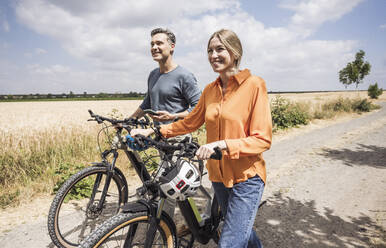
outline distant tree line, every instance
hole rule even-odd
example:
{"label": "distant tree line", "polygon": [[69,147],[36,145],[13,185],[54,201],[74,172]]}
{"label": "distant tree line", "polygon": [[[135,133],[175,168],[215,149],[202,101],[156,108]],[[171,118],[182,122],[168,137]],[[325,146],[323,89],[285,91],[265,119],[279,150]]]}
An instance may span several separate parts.
{"label": "distant tree line", "polygon": [[110,99],[139,98],[143,98],[145,95],[145,93],[142,93],[130,91],[129,93],[103,93],[103,92],[95,94],[90,94],[86,92],[84,92],[81,94],[77,94],[71,91],[67,94],[66,93],[56,94],[50,94],[52,93],[44,94],[35,93],[37,94],[16,94],[0,95],[0,100],[22,100],[45,99],[69,99],[73,98],[78,99]]}

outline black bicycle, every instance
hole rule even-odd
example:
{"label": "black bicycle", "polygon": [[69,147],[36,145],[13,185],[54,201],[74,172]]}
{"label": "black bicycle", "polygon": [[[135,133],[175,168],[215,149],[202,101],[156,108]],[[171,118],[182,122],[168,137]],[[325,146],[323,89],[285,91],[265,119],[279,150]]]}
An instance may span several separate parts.
{"label": "black bicycle", "polygon": [[[218,227],[223,218],[215,196],[212,197],[200,183],[196,184],[202,177],[204,166],[203,162],[194,158],[199,145],[187,139],[173,144],[163,140],[156,128],[156,139],[141,136],[132,138],[132,144],[137,148],[144,149],[148,147],[153,147],[160,151],[163,161],[167,161],[171,166],[164,168],[163,173],[159,176],[143,181],[143,194],[140,200],[128,203],[121,207],[120,212],[103,223],[81,242],[80,247],[86,248],[95,247],[178,247],[192,247],[195,241],[206,245],[212,238],[217,244],[220,235]],[[163,211],[165,200],[170,197],[177,197],[177,204],[189,228],[186,232],[177,235],[175,221]],[[191,195],[195,190],[201,191],[209,204],[207,214],[200,214],[195,202]],[[221,151],[217,149],[212,159],[221,159]],[[146,171],[146,167],[143,165],[139,172]],[[200,176],[196,178],[196,171],[196,167]],[[183,179],[179,178],[182,170]],[[190,191],[190,195],[185,193]]]}
{"label": "black bicycle", "polygon": [[[94,163],[70,177],[60,188],[54,198],[49,211],[48,218],[48,228],[49,234],[54,244],[59,247],[78,247],[80,241],[84,238],[101,223],[117,213],[120,208],[128,201],[128,185],[125,177],[121,170],[115,166],[118,156],[118,150],[120,149],[124,151],[137,173],[143,181],[150,180],[151,176],[148,171],[143,169],[145,167],[138,153],[127,148],[126,143],[122,135],[124,130],[130,131],[132,128],[147,127],[151,124],[147,118],[118,120],[96,115],[89,109],[91,117],[90,121],[96,121],[103,126],[98,135],[98,143],[100,148],[100,134],[104,132],[110,127],[115,126],[114,137],[109,137],[111,146],[108,150],[101,151],[101,162]],[[80,196],[81,199],[74,199],[73,195]]]}

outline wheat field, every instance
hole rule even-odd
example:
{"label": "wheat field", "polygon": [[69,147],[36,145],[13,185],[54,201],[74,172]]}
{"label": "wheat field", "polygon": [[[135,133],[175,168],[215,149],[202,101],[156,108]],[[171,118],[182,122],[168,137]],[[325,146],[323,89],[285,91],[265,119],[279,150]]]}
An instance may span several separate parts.
{"label": "wheat field", "polygon": [[111,114],[114,109],[127,116],[136,110],[141,102],[136,100],[128,101],[112,100],[114,101],[69,101],[41,102],[0,102],[0,131],[11,132],[31,132],[44,129],[51,129],[58,130],[64,127],[77,126],[88,127],[93,124],[87,121],[90,116],[87,109],[91,109],[95,113],[101,115],[106,115]]}

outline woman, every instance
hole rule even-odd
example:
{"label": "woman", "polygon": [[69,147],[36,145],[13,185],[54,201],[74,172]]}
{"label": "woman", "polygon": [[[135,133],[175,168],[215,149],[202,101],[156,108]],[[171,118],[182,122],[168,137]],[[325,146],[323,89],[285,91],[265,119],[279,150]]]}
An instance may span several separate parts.
{"label": "woman", "polygon": [[[219,73],[219,77],[205,88],[197,105],[187,117],[177,122],[161,126],[160,130],[163,136],[170,137],[191,132],[197,129],[205,123],[208,143],[200,147],[196,154],[199,159],[208,159],[213,152],[215,147],[219,147],[223,152],[223,159],[219,161],[210,159],[207,163],[207,169],[222,210],[225,214],[225,219],[218,247],[262,247],[261,242],[252,228],[264,188],[266,177],[265,161],[263,160],[262,153],[270,148],[272,136],[272,123],[267,92],[264,80],[259,77],[251,75],[248,69],[240,71],[239,67],[242,55],[242,46],[236,34],[232,31],[223,29],[214,33],[209,40],[207,49],[209,62],[215,72]],[[141,134],[146,136],[152,134],[153,129],[137,129],[132,131],[131,135]]]}

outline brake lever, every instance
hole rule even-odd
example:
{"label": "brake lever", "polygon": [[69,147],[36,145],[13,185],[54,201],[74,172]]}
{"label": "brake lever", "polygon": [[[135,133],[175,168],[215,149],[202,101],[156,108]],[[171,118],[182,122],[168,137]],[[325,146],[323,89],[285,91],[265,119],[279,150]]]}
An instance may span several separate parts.
{"label": "brake lever", "polygon": [[99,125],[100,124],[104,122],[100,119],[100,117],[99,116],[95,116],[95,119]]}
{"label": "brake lever", "polygon": [[215,147],[214,150],[215,151],[210,157],[210,159],[219,160],[223,159],[222,158],[222,152],[220,148],[219,147]]}

